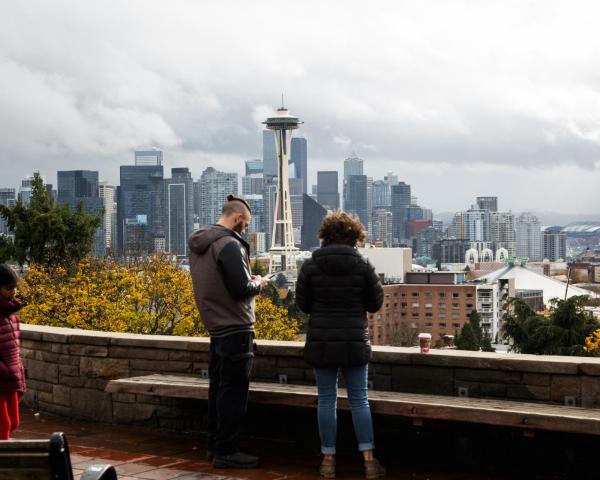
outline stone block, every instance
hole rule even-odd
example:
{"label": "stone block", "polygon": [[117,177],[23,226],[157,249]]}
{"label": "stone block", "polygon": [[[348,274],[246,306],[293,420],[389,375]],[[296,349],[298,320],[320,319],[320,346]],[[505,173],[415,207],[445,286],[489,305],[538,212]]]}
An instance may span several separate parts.
{"label": "stone block", "polygon": [[207,352],[192,352],[191,351],[192,355],[191,362],[208,363],[209,361],[209,353]]}
{"label": "stone block", "polygon": [[305,368],[307,364],[303,359],[296,357],[278,357],[280,358],[271,357],[277,364],[278,368]]}
{"label": "stone block", "polygon": [[252,377],[256,378],[271,379],[276,379],[278,375],[277,365],[275,357],[255,357],[253,361],[252,372]]}
{"label": "stone block", "polygon": [[551,375],[542,373],[530,373],[524,372],[521,383],[525,385],[544,386],[549,386],[551,381]]}
{"label": "stone block", "polygon": [[193,373],[199,375],[203,369],[208,371],[208,363],[204,362],[194,362],[193,365]]}
{"label": "stone block", "polygon": [[454,396],[461,396],[461,389],[467,389],[467,396],[470,398],[477,398],[481,396],[480,388],[480,384],[472,382],[464,381],[460,381],[456,380],[454,387]]}
{"label": "stone block", "polygon": [[60,354],[59,357],[58,362],[60,365],[64,365],[79,366],[80,361],[80,357],[76,356],[72,356],[67,354]]}
{"label": "stone block", "polygon": [[304,342],[291,342],[281,341],[257,340],[257,356],[273,356],[282,357],[303,358],[304,350]]}
{"label": "stone block", "polygon": [[69,352],[69,346],[66,344],[52,344],[52,346],[51,351],[55,353],[66,354],[70,353]]}
{"label": "stone block", "polygon": [[73,418],[73,413],[70,407],[59,405],[51,402],[47,402],[37,401],[37,408],[42,412],[43,412],[55,415],[59,415],[66,418]]}
{"label": "stone block", "polygon": [[24,337],[23,332],[20,333],[22,333],[21,340],[21,349],[25,349],[35,351],[37,350],[37,345],[42,342],[39,342],[25,338]]}
{"label": "stone block", "polygon": [[553,375],[551,383],[551,401],[557,403],[564,404],[564,396],[572,396],[576,398],[577,404],[581,404],[581,377],[577,376]]}
{"label": "stone block", "polygon": [[50,344],[65,343],[69,343],[69,336],[62,333],[58,333],[47,331],[43,333],[42,338],[43,342]]}
{"label": "stone block", "polygon": [[137,394],[135,395],[136,399],[135,401],[139,404],[144,403],[144,404],[155,405],[160,405],[161,403],[161,397],[146,395]]}
{"label": "stone block", "polygon": [[479,383],[479,392],[481,397],[506,398],[507,394],[507,385],[505,384],[483,383]]}
{"label": "stone block", "polygon": [[392,366],[392,390],[401,392],[424,393],[446,395],[453,395],[454,389],[453,369],[438,367],[440,368],[420,366]]}
{"label": "stone block", "polygon": [[78,375],[76,376],[70,376],[64,375],[60,377],[60,384],[63,385],[75,388],[79,388],[84,386],[86,383],[87,379]]}
{"label": "stone block", "polygon": [[392,384],[392,380],[390,375],[373,375],[368,378],[372,385],[372,390],[383,391],[390,391]]}
{"label": "stone block", "polygon": [[72,413],[77,417],[103,422],[112,422],[112,398],[111,394],[92,389],[82,388],[72,391],[71,396]]}
{"label": "stone block", "polygon": [[600,408],[600,377],[592,376],[584,376],[581,380],[581,406],[585,408]]}
{"label": "stone block", "polygon": [[59,385],[53,385],[53,402],[58,405],[67,406],[71,406],[71,388],[65,386]]}
{"label": "stone block", "polygon": [[79,369],[80,375],[89,378],[115,378],[125,376],[129,374],[129,360],[108,358],[97,358],[81,357]]}
{"label": "stone block", "polygon": [[69,345],[69,354],[72,355],[88,356],[99,357],[108,357],[108,347],[106,346],[86,345],[76,344],[74,345]]}
{"label": "stone block", "polygon": [[52,363],[57,363],[59,362],[60,354],[47,351],[39,351],[35,352],[35,360]]}
{"label": "stone block", "polygon": [[39,391],[37,397],[39,402],[52,403],[53,403],[53,393],[51,392]]}
{"label": "stone block", "polygon": [[473,382],[479,382],[496,383],[513,384],[521,382],[521,372],[514,372],[497,370],[477,369],[472,369],[456,368],[454,371],[455,380],[461,380]]}
{"label": "stone block", "polygon": [[54,384],[58,384],[58,365],[35,360],[27,360],[26,369],[27,367],[27,378],[48,382]]}
{"label": "stone block", "polygon": [[375,363],[393,365],[412,365],[412,353],[402,352],[398,351],[393,347],[389,347],[385,349],[377,348],[373,348],[372,362]]}
{"label": "stone block", "polygon": [[517,385],[508,385],[506,395],[508,399],[546,402],[550,400],[550,386]]}
{"label": "stone block", "polygon": [[286,375],[288,379],[288,383],[296,383],[294,382],[305,380],[304,371],[306,370],[303,368],[278,368],[278,375]]}
{"label": "stone block", "polygon": [[88,345],[105,346],[109,345],[110,337],[109,335],[102,332],[93,331],[89,331],[81,334],[71,334],[69,337],[69,344],[79,344]]}
{"label": "stone block", "polygon": [[150,420],[154,417],[154,414],[157,407],[149,404],[135,404],[113,401],[112,412],[113,421],[119,423],[125,423],[142,422]]}
{"label": "stone block", "polygon": [[165,350],[161,350],[146,348],[134,347],[112,346],[109,347],[109,352],[108,356],[111,358],[136,359],[161,360],[169,360],[169,351]]}
{"label": "stone block", "polygon": [[175,350],[173,351],[162,351],[167,354],[167,358],[168,360],[184,362],[193,362],[194,353],[187,351]]}
{"label": "stone block", "polygon": [[135,403],[136,401],[136,396],[135,394],[125,393],[116,393],[114,394],[113,395],[113,402],[130,403]]}
{"label": "stone block", "polygon": [[371,363],[368,367],[369,373],[371,373],[375,375],[386,375],[391,376],[391,365],[379,363]]}
{"label": "stone block", "polygon": [[584,363],[580,364],[579,369],[582,375],[596,376],[600,376],[600,359],[585,359],[588,360]]}
{"label": "stone block", "polygon": [[118,346],[130,348],[135,347],[152,349],[179,350],[188,350],[190,341],[188,338],[167,336],[151,335],[123,334],[111,338],[109,344],[112,346]]}
{"label": "stone block", "polygon": [[40,381],[29,378],[27,378],[26,382],[26,386],[28,391],[41,392],[52,392],[53,384],[48,382]]}
{"label": "stone block", "polygon": [[59,379],[60,379],[64,376],[78,376],[79,374],[79,367],[77,366],[69,365],[65,365],[59,364]]}
{"label": "stone block", "polygon": [[131,369],[138,370],[142,370],[156,372],[192,373],[192,362],[165,361],[161,361],[138,359],[133,359],[129,361]]}
{"label": "stone block", "polygon": [[21,348],[20,353],[22,359],[35,359],[35,355],[37,353],[33,350],[29,349],[25,349]]}

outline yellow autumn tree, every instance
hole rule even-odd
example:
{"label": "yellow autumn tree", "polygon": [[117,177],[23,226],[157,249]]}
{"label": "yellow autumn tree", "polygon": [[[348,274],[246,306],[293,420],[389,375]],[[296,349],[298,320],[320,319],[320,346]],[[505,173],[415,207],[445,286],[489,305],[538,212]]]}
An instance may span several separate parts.
{"label": "yellow autumn tree", "polygon": [[[59,266],[47,267],[32,265],[21,283],[19,294],[25,305],[21,313],[22,321],[26,323],[93,330],[150,334],[193,336],[207,335],[195,302],[190,274],[169,257],[165,255],[156,255],[125,265],[98,259],[83,259],[72,273]],[[258,296],[256,302],[256,338],[280,340],[294,340],[298,338],[299,322],[288,318],[286,309],[275,305],[268,297]]]}

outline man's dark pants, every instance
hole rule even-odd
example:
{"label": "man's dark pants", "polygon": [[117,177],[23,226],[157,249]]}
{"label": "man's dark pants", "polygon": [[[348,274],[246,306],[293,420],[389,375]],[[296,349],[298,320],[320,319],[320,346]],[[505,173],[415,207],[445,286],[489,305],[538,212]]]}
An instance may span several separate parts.
{"label": "man's dark pants", "polygon": [[253,358],[253,342],[254,334],[250,332],[232,334],[224,337],[211,338],[209,361],[209,403],[208,407],[209,427],[209,449],[217,455],[228,455],[238,451],[238,440],[242,421],[246,412],[250,374]]}

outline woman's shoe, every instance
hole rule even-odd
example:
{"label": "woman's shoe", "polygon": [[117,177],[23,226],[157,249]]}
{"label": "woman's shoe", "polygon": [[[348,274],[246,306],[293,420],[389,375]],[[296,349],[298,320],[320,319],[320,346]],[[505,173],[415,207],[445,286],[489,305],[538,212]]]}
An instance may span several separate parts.
{"label": "woman's shoe", "polygon": [[385,476],[386,472],[385,468],[381,465],[377,459],[371,460],[365,460],[365,479],[377,479]]}
{"label": "woman's shoe", "polygon": [[331,460],[327,459],[323,459],[323,460],[319,469],[320,475],[326,479],[335,479],[335,458],[331,459]]}

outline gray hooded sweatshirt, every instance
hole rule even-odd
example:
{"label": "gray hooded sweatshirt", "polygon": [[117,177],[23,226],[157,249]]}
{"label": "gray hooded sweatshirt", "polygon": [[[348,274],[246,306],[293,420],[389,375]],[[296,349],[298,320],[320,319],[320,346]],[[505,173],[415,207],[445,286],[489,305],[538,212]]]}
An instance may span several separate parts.
{"label": "gray hooded sweatshirt", "polygon": [[205,325],[211,337],[221,337],[242,332],[252,332],[255,319],[255,305],[254,298],[260,291],[260,283],[252,279],[249,258],[249,246],[236,232],[220,225],[209,225],[201,228],[192,234],[188,241],[190,250],[190,267],[196,302]]}

